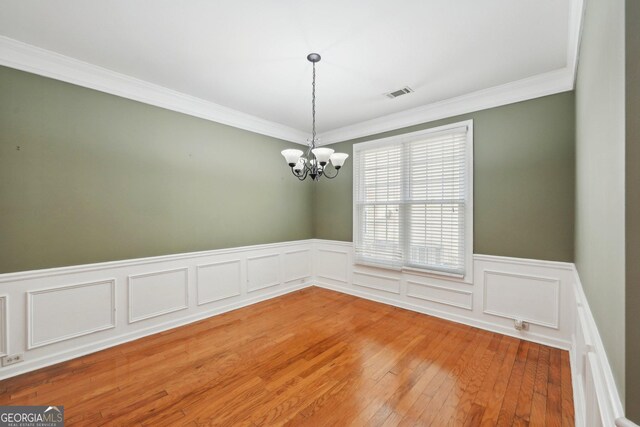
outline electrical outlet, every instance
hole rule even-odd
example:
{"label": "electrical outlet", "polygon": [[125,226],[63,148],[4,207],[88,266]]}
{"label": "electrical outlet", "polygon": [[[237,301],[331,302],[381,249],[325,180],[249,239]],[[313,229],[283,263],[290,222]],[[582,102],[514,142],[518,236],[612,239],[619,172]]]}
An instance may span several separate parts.
{"label": "electrical outlet", "polygon": [[23,354],[16,354],[12,355],[6,356],[2,358],[2,366],[6,366],[18,363],[23,361]]}
{"label": "electrical outlet", "polygon": [[525,330],[525,331],[529,329],[529,325],[528,322],[516,319],[515,321],[514,319],[514,328],[519,331]]}

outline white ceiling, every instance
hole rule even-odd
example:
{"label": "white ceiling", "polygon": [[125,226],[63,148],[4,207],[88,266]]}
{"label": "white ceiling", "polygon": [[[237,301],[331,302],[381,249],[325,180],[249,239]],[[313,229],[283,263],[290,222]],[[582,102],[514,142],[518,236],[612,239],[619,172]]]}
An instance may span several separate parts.
{"label": "white ceiling", "polygon": [[[387,0],[234,0],[109,0],[2,0],[0,19],[0,32],[3,36],[139,79],[307,133],[310,127],[311,66],[305,56],[312,51],[320,53],[323,59],[317,66],[317,132],[327,132],[482,90],[570,67],[571,53],[575,48],[571,33],[573,0],[409,0],[392,2]],[[383,94],[409,85],[415,92],[397,99],[389,99]]]}

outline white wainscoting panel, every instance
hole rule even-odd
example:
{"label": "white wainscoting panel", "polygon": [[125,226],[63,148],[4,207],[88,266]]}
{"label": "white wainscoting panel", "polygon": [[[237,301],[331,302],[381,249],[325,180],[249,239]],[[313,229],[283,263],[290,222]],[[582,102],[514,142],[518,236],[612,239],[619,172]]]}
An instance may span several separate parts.
{"label": "white wainscoting panel", "polygon": [[252,257],[247,259],[247,276],[248,292],[252,292],[264,289],[270,287],[280,285],[280,266],[279,261],[280,255],[276,253],[277,254],[269,254]]}
{"label": "white wainscoting panel", "polygon": [[312,276],[311,255],[311,249],[301,249],[295,251],[285,252],[284,257],[284,272],[285,270],[284,282],[289,282],[297,280],[306,279]]}
{"label": "white wainscoting panel", "polygon": [[188,269],[185,267],[171,270],[150,272],[143,274],[129,276],[129,322],[133,323],[181,310],[188,308]]}
{"label": "white wainscoting panel", "polygon": [[64,286],[27,292],[28,349],[31,349],[50,344],[63,341],[115,327],[115,278],[102,281]]}
{"label": "white wainscoting panel", "polygon": [[350,280],[348,279],[349,257],[349,252],[343,249],[328,249],[320,247],[317,251],[318,255],[316,262],[317,262],[316,271],[317,276],[324,279],[328,279],[346,283]]}
{"label": "white wainscoting panel", "polygon": [[576,426],[613,426],[617,419],[624,417],[624,412],[622,404],[604,346],[582,287],[578,272],[574,269],[574,277],[572,302],[575,306],[575,316],[574,329],[572,334],[571,363]]}
{"label": "white wainscoting panel", "polygon": [[358,271],[353,271],[353,284],[362,287],[378,290],[395,294],[400,294],[400,278],[391,277],[387,275]]}
{"label": "white wainscoting panel", "polygon": [[[0,368],[0,380],[193,322],[310,286],[313,272],[312,249],[315,243],[311,240],[295,241],[144,258],[4,274],[0,274],[0,357],[21,353],[25,361]],[[249,292],[247,280],[249,276],[256,287],[270,285],[261,291]],[[280,279],[300,278],[288,283]],[[5,333],[5,326],[10,324],[10,333]]]}
{"label": "white wainscoting panel", "polygon": [[526,321],[530,323],[557,329],[559,314],[560,280],[556,277],[544,277],[533,275],[518,274],[504,271],[484,270],[484,303],[483,312],[487,314]]}
{"label": "white wainscoting panel", "polygon": [[0,298],[0,357],[6,356],[8,353],[8,295],[1,295]]}
{"label": "white wainscoting panel", "polygon": [[[500,333],[565,349],[570,349],[573,309],[559,305],[564,301],[570,301],[572,281],[572,264],[482,255],[474,255],[472,284],[455,277],[417,272],[413,270],[399,271],[354,264],[353,243],[323,240],[316,240],[314,259],[317,285],[323,287],[459,322]],[[516,319],[529,321],[529,329],[520,331],[515,329],[514,323]]]}
{"label": "white wainscoting panel", "polygon": [[431,284],[407,280],[407,297],[416,298],[424,300],[466,309],[466,310],[473,310],[473,292],[469,290],[463,290]]}
{"label": "white wainscoting panel", "polygon": [[241,259],[233,259],[235,260],[224,261],[213,263],[197,265],[196,270],[197,294],[197,304],[201,305],[241,295]]}
{"label": "white wainscoting panel", "polygon": [[[404,271],[395,271],[354,265],[352,243],[324,240],[305,240],[165,256],[6,274],[0,274],[0,356],[23,353],[24,362],[0,368],[0,380],[199,320],[303,288],[311,284],[520,338],[570,350],[577,426],[610,425],[624,413],[604,347],[573,264],[481,255],[474,255],[473,270],[474,283],[468,284],[455,279]],[[530,322],[529,331],[515,331],[512,319],[522,319]]]}

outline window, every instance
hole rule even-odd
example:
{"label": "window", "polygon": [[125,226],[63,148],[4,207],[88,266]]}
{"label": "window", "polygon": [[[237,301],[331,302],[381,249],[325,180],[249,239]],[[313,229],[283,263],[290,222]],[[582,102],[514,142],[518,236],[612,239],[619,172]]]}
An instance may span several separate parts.
{"label": "window", "polygon": [[442,127],[354,145],[354,235],[356,262],[395,269],[418,269],[465,278],[470,267],[472,252],[472,121]]}

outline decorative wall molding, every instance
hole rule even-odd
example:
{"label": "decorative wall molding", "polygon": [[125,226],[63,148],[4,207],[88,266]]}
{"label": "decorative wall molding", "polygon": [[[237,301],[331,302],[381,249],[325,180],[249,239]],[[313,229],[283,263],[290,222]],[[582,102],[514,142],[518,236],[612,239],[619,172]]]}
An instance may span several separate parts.
{"label": "decorative wall molding", "polygon": [[196,267],[197,304],[201,305],[241,295],[241,286],[242,281],[241,276],[241,259],[230,260],[198,265]]}
{"label": "decorative wall molding", "polygon": [[567,58],[565,67],[557,70],[541,74],[524,79],[485,89],[393,114],[384,116],[321,133],[318,137],[321,145],[327,145],[362,137],[377,134],[459,115],[515,103],[573,90],[575,85],[584,11],[584,0],[570,0],[569,9],[569,35],[567,45]]}
{"label": "decorative wall molding", "polygon": [[613,426],[616,420],[624,417],[623,407],[603,343],[583,289],[578,272],[574,266],[573,297],[573,302],[575,310],[575,321],[572,336],[571,362],[575,412],[577,426],[601,426],[606,427]]}
{"label": "decorative wall molding", "polygon": [[579,49],[581,41],[582,31],[582,24],[584,19],[585,7],[585,0],[570,0],[569,23],[569,37],[567,45],[567,66],[572,72],[572,78],[575,85],[575,79],[576,79],[579,55]]}
{"label": "decorative wall molding", "polygon": [[[560,280],[555,278],[484,269],[484,286],[483,313],[512,319],[516,318],[537,325],[558,329],[560,302]],[[505,294],[513,293],[509,298],[505,298]],[[543,304],[535,303],[543,300]],[[491,277],[495,278],[492,282]]]}
{"label": "decorative wall molding", "polygon": [[[218,104],[179,92],[12,39],[0,35],[0,65],[6,66],[126,98],[257,133],[305,145],[308,137],[306,132],[222,106]],[[463,95],[321,133],[319,137],[322,146],[445,118],[571,90],[574,86],[584,6],[584,0],[571,0],[568,43],[566,64],[564,68],[516,81]]]}
{"label": "decorative wall molding", "polygon": [[[321,240],[315,240],[316,285],[337,291],[466,324],[480,328],[564,349],[569,350],[573,383],[576,426],[600,426],[607,427],[627,422],[605,350],[575,267],[572,263],[525,259],[486,255],[474,255],[474,282],[470,287],[444,278],[440,280],[425,276],[421,286],[438,287],[448,295],[469,293],[472,301],[465,307],[456,305],[447,300],[438,302],[426,297],[423,302],[412,286],[416,286],[415,276],[408,276],[406,272],[400,273],[400,294],[364,288],[352,282],[343,282],[324,278],[322,257],[333,252],[347,252],[352,277],[354,268],[360,270],[365,267],[353,264],[352,243]],[[504,285],[518,288],[524,285],[533,287],[536,283],[549,285],[547,297],[542,301],[527,299],[528,304],[540,308],[549,301],[553,302],[548,321],[528,319],[540,324],[531,324],[529,331],[516,332],[513,327],[513,318],[527,319],[526,313],[513,312],[511,319],[507,313],[485,313],[486,272],[514,279]],[[505,307],[510,305],[512,296],[503,295]]]}
{"label": "decorative wall molding", "polygon": [[574,86],[574,70],[566,67],[560,69],[513,82],[485,89],[437,102],[336,129],[319,134],[320,145],[327,145],[357,138],[368,136],[464,114],[519,102],[572,90]]}
{"label": "decorative wall molding", "polygon": [[377,134],[402,128],[469,113],[573,90],[575,85],[584,11],[584,0],[570,0],[569,11],[569,31],[567,49],[566,64],[564,68],[452,98],[408,110],[324,132],[319,135],[320,145],[327,145],[353,139]]}
{"label": "decorative wall molding", "polygon": [[156,271],[128,276],[129,318],[129,324],[171,313],[188,308],[189,304],[188,290],[189,284],[187,267],[176,268],[176,269]]}
{"label": "decorative wall molding", "polygon": [[[278,277],[284,276],[281,271],[299,271],[294,268],[284,269],[280,264],[293,263],[311,255],[314,240],[302,240],[200,252],[6,274],[0,274],[0,347],[7,354],[24,354],[23,362],[0,368],[0,380],[183,325],[310,286],[312,278],[312,265],[305,266],[308,276],[296,282],[279,281],[270,287],[249,292],[246,285],[250,260],[267,259],[269,265],[276,265]],[[46,309],[51,295],[70,305],[53,305]],[[1,323],[11,324],[11,334],[2,334]],[[30,301],[26,304],[13,304],[9,306],[8,301]]]}
{"label": "decorative wall molding", "polygon": [[319,255],[325,255],[315,260],[317,265],[315,270],[318,277],[345,283],[349,282],[348,275],[349,252],[341,250],[321,248],[317,250]]}
{"label": "decorative wall molding", "polygon": [[[573,273],[572,264],[484,255],[474,255],[472,268],[475,282],[471,284],[461,283],[456,278],[416,275],[409,271],[395,271],[354,264],[353,243],[317,239],[314,253],[316,285],[365,298],[436,316],[500,333],[568,350],[571,345],[571,314],[564,308],[553,325],[531,324],[528,331],[515,331],[514,320],[527,317],[525,313],[514,313],[512,318],[483,313],[485,293],[485,271],[500,271],[514,278],[549,278],[558,282],[560,296],[555,299],[560,302],[571,300]],[[512,293],[499,300],[503,306],[517,305],[517,294]],[[545,313],[548,301],[534,301],[530,303],[539,312]],[[380,276],[397,280],[398,288],[393,280],[381,281]],[[337,274],[346,263],[347,272]],[[518,282],[511,285],[518,289]]]}
{"label": "decorative wall molding", "polygon": [[[499,333],[505,335],[523,339],[545,345],[566,350],[569,344],[564,340],[552,337],[545,334],[534,332],[530,332],[525,335],[513,332],[513,328],[463,314],[459,314],[453,309],[457,307],[446,308],[443,304],[437,308],[423,304],[420,301],[396,298],[365,291],[349,286],[341,285],[324,281],[316,281],[314,285],[320,287],[378,302],[444,319],[493,332]],[[459,310],[469,311],[463,308],[459,308]]]}
{"label": "decorative wall molding", "polygon": [[[28,340],[27,349],[32,349],[111,329],[116,327],[116,279],[107,279],[86,283],[67,285],[27,292],[27,328]],[[78,323],[79,318],[84,320]]]}
{"label": "decorative wall molding", "polygon": [[471,291],[456,289],[448,287],[418,282],[411,280],[407,280],[407,296],[461,308],[468,310],[473,310],[473,292]]}
{"label": "decorative wall molding", "polygon": [[0,357],[8,356],[8,343],[9,339],[8,332],[9,332],[8,325],[8,295],[0,295]]}
{"label": "decorative wall molding", "polygon": [[247,291],[249,293],[265,289],[273,286],[277,286],[281,282],[280,275],[280,266],[279,262],[280,258],[279,254],[274,253],[247,258]]}
{"label": "decorative wall molding", "polygon": [[[573,264],[482,255],[474,255],[475,283],[468,285],[449,279],[372,268],[353,264],[353,243],[314,239],[117,262],[0,275],[0,324],[4,335],[0,342],[0,350],[6,354],[24,353],[24,362],[0,368],[0,380],[20,374],[265,300],[315,284],[322,287],[492,331],[564,349],[570,350],[576,421],[577,426],[610,426],[624,414],[607,356],[576,271]],[[532,287],[538,278],[559,288],[557,327],[531,324],[528,331],[515,331],[512,319],[484,313],[485,272],[506,272],[505,278],[525,278]],[[127,296],[128,278],[133,277],[136,290],[151,298],[155,290],[152,280],[168,272],[185,274],[187,308],[147,319],[143,322],[128,323],[130,300]],[[66,291],[80,307],[87,301],[109,318],[101,324],[99,318],[88,317],[83,330],[70,330],[70,323],[60,322],[49,334],[33,334],[32,327],[41,327],[59,313],[55,310],[47,312],[44,307],[32,302],[44,302],[47,295],[55,295],[62,300]],[[266,260],[267,273],[263,282],[271,282],[270,275],[278,273],[280,282],[269,287],[251,291],[244,285],[249,275],[250,259],[254,260],[254,274],[261,274],[260,260]],[[306,253],[311,261],[306,278],[293,278],[306,273],[295,273],[296,269],[287,265],[304,259]],[[204,282],[207,273],[225,282],[218,288],[217,282]],[[147,287],[135,282],[137,277],[151,279]],[[9,301],[25,301],[29,303],[9,305]],[[516,281],[503,286],[523,286]],[[211,293],[195,292],[208,288]],[[74,311],[73,305],[62,309]],[[11,335],[6,327],[10,321]],[[332,261],[338,261],[337,271]],[[510,295],[505,295],[508,304]]]}
{"label": "decorative wall molding", "polygon": [[312,276],[311,255],[311,249],[301,249],[293,251],[284,252],[284,282],[290,282],[298,280],[307,280]]}
{"label": "decorative wall molding", "polygon": [[499,264],[546,268],[549,268],[557,270],[564,270],[572,272],[574,271],[574,264],[566,262],[542,260],[523,258],[519,258],[502,256],[478,254],[474,254],[474,260],[477,261],[489,262]]}
{"label": "decorative wall molding", "polygon": [[93,273],[106,270],[135,267],[140,267],[176,261],[199,259],[204,259],[229,254],[239,254],[285,247],[289,245],[293,245],[293,247],[304,247],[308,244],[313,243],[314,239],[289,242],[262,244],[255,245],[211,250],[158,256],[106,262],[54,268],[0,274],[0,285],[4,283],[55,277],[63,275],[82,273]]}
{"label": "decorative wall molding", "polygon": [[209,101],[179,92],[120,73],[12,39],[4,36],[0,36],[0,65],[32,73],[81,86],[200,118],[280,139],[306,145],[307,134],[296,129],[241,112]]}
{"label": "decorative wall molding", "polygon": [[[277,290],[248,298],[222,306],[201,311],[171,320],[161,322],[139,329],[128,329],[122,333],[104,338],[98,338],[84,342],[78,342],[74,345],[65,346],[50,352],[38,352],[44,349],[35,349],[25,354],[25,361],[19,364],[0,368],[0,380],[1,380],[63,362],[141,338],[166,331],[211,317],[264,301],[308,287],[311,283],[305,283],[281,288]],[[14,354],[23,351],[15,345],[9,354]]]}
{"label": "decorative wall molding", "polygon": [[385,275],[360,271],[353,271],[352,275],[354,285],[396,294],[400,294],[400,278],[392,277]]}

